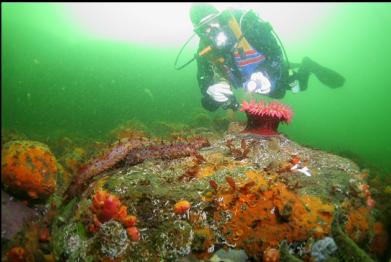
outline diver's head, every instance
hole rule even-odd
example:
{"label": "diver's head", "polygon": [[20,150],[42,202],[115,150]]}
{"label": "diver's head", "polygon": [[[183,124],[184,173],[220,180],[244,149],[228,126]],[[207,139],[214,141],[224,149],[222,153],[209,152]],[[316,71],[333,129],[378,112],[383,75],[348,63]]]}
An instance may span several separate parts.
{"label": "diver's head", "polygon": [[206,21],[215,16],[220,12],[212,5],[207,3],[196,3],[192,5],[190,9],[190,18],[194,28],[198,27]]}
{"label": "diver's head", "polygon": [[205,3],[200,3],[196,4],[193,4],[190,9],[190,17],[193,24],[195,33],[199,36],[202,41],[213,48],[215,50],[221,52],[229,51],[233,47],[236,42],[235,36],[230,28],[227,28],[229,23],[225,20],[226,16],[222,16],[226,12],[220,12],[213,6],[209,4]]}

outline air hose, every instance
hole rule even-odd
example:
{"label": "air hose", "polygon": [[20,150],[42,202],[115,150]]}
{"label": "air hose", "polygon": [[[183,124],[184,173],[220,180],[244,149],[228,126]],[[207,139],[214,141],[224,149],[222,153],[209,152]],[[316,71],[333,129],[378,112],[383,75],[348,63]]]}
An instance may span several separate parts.
{"label": "air hose", "polygon": [[192,58],[188,61],[182,65],[178,67],[178,65],[177,67],[178,60],[184,49],[187,45],[192,39],[195,35],[197,33],[193,33],[193,34],[184,44],[181,48],[175,60],[175,62],[174,66],[176,70],[180,70],[187,66],[188,65],[192,62],[197,58],[198,54],[195,54],[193,58]]}

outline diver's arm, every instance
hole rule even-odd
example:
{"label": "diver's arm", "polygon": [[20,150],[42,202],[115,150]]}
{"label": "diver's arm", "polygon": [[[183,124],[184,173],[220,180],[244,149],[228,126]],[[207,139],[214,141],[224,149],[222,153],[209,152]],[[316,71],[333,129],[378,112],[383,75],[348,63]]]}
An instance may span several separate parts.
{"label": "diver's arm", "polygon": [[[213,84],[214,75],[214,71],[213,70],[212,65],[205,56],[197,56],[197,79],[199,87],[203,96],[207,95],[206,92],[209,86]],[[204,47],[201,43],[198,50],[198,54],[202,49],[203,51]]]}
{"label": "diver's arm", "polygon": [[201,98],[201,103],[204,108],[209,111],[212,112],[216,111],[220,106],[220,104],[215,101],[207,95],[204,95],[202,99]]}
{"label": "diver's arm", "polygon": [[220,104],[213,100],[207,93],[208,88],[215,83],[214,78],[215,80],[214,72],[212,64],[204,57],[198,57],[197,60],[197,77],[198,85],[199,85],[202,96],[203,96],[201,102],[202,106],[207,110],[212,112],[217,110],[219,108]]}
{"label": "diver's arm", "polygon": [[[207,57],[203,56],[197,56],[197,78],[200,89],[203,96],[201,102],[204,108],[209,111],[213,111],[217,110],[220,106],[225,107],[230,106],[230,102],[235,101],[234,97],[232,95],[231,87],[231,83],[225,78],[217,68]],[[201,44],[199,50],[203,50]],[[224,101],[225,99],[229,99],[229,101]]]}

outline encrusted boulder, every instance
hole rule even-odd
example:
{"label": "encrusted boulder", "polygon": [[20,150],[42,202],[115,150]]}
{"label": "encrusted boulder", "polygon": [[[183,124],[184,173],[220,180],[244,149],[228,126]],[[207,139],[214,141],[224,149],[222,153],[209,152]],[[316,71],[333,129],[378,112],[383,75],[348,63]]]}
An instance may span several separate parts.
{"label": "encrusted boulder", "polygon": [[[124,261],[141,261],[140,257],[146,260],[162,259],[166,261],[177,261],[184,257],[208,259],[222,247],[241,250],[249,257],[260,260],[265,250],[273,250],[277,254],[281,241],[287,239],[291,252],[297,259],[311,256],[311,245],[317,241],[331,235],[331,224],[336,208],[343,206],[349,220],[345,226],[347,234],[354,234],[354,230],[349,230],[349,224],[360,219],[362,226],[359,230],[363,236],[369,236],[374,228],[367,222],[372,218],[371,211],[373,207],[367,206],[366,198],[362,191],[366,177],[356,164],[348,159],[319,150],[302,146],[281,135],[270,137],[238,133],[229,133],[224,136],[210,141],[210,146],[197,150],[198,154],[182,155],[178,153],[178,158],[159,157],[149,152],[153,147],[138,151],[138,159],[144,160],[134,164],[119,163],[113,168],[93,177],[88,183],[88,187],[82,192],[80,201],[69,219],[82,223],[86,229],[94,219],[94,212],[89,208],[97,192],[107,192],[120,202],[132,216],[137,217],[137,226],[140,236],[137,241],[125,241],[126,234],[124,223],[117,219],[116,224],[118,228],[106,231],[119,232],[111,242],[109,234],[105,236],[106,246],[94,246],[93,241],[87,241],[88,249],[99,249],[99,252],[91,252],[92,256],[104,255]],[[90,240],[101,237],[101,231],[87,231],[86,238]],[[175,212],[175,205],[182,202],[187,204],[183,212]],[[368,215],[359,218],[353,213],[360,208]],[[172,148],[163,152],[175,155]],[[116,239],[123,234],[124,239]]]}

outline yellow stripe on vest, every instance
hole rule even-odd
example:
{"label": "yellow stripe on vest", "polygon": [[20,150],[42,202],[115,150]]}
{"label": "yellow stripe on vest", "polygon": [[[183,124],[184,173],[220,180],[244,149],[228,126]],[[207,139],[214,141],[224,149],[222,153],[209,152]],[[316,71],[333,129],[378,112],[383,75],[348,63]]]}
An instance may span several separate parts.
{"label": "yellow stripe on vest", "polygon": [[232,15],[233,14],[229,14],[230,16],[229,22],[228,22],[230,27],[238,41],[237,49],[238,48],[243,48],[243,49],[245,52],[250,50],[252,49],[250,45],[246,39],[242,36],[242,31],[241,33],[240,27],[237,21]]}

